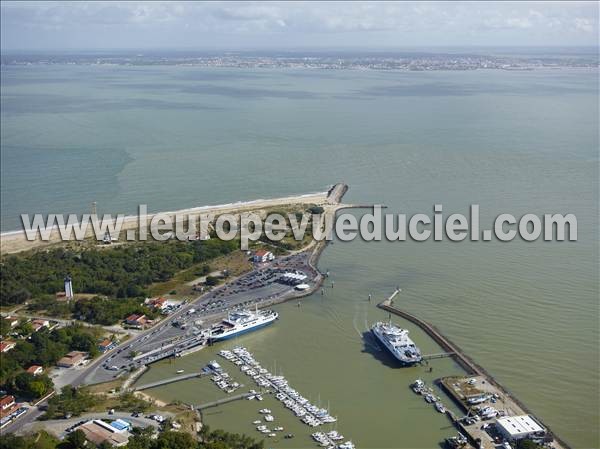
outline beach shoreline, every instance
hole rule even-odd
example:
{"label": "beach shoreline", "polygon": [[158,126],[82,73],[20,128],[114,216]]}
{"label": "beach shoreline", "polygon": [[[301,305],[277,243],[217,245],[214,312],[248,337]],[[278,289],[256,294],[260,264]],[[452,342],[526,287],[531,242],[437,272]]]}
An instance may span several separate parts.
{"label": "beach shoreline", "polygon": [[[141,220],[148,222],[156,215],[160,214],[169,216],[174,223],[178,222],[177,218],[195,215],[211,214],[216,215],[249,212],[263,210],[268,208],[298,205],[307,205],[314,204],[320,206],[331,204],[337,204],[335,194],[341,185],[345,193],[347,186],[340,184],[335,184],[328,190],[320,192],[309,193],[269,199],[260,199],[215,205],[208,205],[172,211],[150,213],[142,215],[129,215],[124,217],[121,233],[128,230],[137,229]],[[16,230],[0,233],[0,251],[4,254],[12,254],[72,240],[62,240],[58,227],[54,226],[47,241],[42,240],[38,234],[36,239],[31,241],[27,239],[24,230]],[[92,237],[93,229],[90,225],[86,234],[86,238]]]}

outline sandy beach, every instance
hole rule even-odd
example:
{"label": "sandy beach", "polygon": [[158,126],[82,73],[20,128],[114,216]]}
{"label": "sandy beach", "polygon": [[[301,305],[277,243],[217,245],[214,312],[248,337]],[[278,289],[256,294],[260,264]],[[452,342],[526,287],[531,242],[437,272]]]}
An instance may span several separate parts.
{"label": "sandy beach", "polygon": [[[165,212],[158,212],[147,214],[143,216],[133,215],[124,217],[121,233],[130,229],[137,229],[139,220],[145,220],[149,223],[152,218],[159,213],[167,215],[175,222],[175,216],[200,215],[211,214],[215,215],[239,213],[258,211],[269,208],[296,205],[306,205],[311,204],[324,205],[337,203],[337,195],[343,184],[337,184],[328,191],[312,193],[269,199],[259,199],[250,201],[197,207]],[[61,237],[57,227],[52,229],[49,240],[43,240],[39,237],[32,241],[27,240],[25,232],[21,230],[7,232],[0,234],[0,251],[4,254],[16,253],[61,242]],[[94,229],[89,225],[86,237],[91,237]]]}

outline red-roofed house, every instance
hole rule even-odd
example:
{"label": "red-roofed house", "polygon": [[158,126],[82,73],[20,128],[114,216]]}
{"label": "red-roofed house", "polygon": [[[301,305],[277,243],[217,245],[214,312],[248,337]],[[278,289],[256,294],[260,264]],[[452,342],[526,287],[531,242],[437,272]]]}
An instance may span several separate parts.
{"label": "red-roofed house", "polygon": [[78,351],[71,351],[63,357],[57,362],[57,366],[67,368],[71,368],[80,365],[84,361],[88,354],[89,353]]}
{"label": "red-roofed house", "polygon": [[45,327],[49,327],[49,323],[50,324],[48,320],[39,319],[35,319],[31,321],[32,329],[36,332]]}
{"label": "red-roofed house", "polygon": [[147,304],[157,309],[161,310],[168,305],[167,299],[162,297],[161,297],[149,300]]}
{"label": "red-roofed house", "polygon": [[145,326],[146,325],[148,320],[147,320],[145,315],[142,315],[132,314],[125,319],[125,323],[128,325],[138,327],[140,328]]}
{"label": "red-roofed house", "polygon": [[114,348],[116,344],[112,341],[109,339],[105,339],[98,344],[98,349],[102,352],[106,352]]}
{"label": "red-roofed house", "polygon": [[8,340],[3,340],[5,341],[0,341],[0,352],[5,353],[9,351],[15,347],[16,346],[16,342]]}
{"label": "red-roofed house", "polygon": [[253,258],[254,262],[264,262],[271,261],[275,258],[272,252],[262,249],[256,251]]}
{"label": "red-roofed house", "polygon": [[0,410],[5,411],[9,409],[15,405],[15,400],[14,396],[10,395],[6,396],[3,396],[0,400]]}
{"label": "red-roofed house", "polygon": [[17,317],[11,316],[7,316],[5,319],[8,324],[9,324],[11,328],[15,328],[19,324],[19,320]]}
{"label": "red-roofed house", "polygon": [[43,367],[38,365],[31,365],[26,371],[26,372],[35,376],[40,375],[43,373]]}

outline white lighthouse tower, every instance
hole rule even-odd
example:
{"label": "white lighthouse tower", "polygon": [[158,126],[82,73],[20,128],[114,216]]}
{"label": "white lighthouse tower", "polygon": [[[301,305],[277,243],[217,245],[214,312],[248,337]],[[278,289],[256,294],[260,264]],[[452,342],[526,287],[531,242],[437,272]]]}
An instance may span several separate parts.
{"label": "white lighthouse tower", "polygon": [[64,284],[65,294],[66,298],[69,300],[73,299],[74,294],[73,293],[72,280],[70,276],[66,276],[64,280]]}

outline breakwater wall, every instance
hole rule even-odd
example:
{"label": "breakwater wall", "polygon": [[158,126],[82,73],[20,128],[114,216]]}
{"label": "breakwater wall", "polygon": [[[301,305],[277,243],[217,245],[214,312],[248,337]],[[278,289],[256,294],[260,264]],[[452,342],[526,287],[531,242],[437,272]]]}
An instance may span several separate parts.
{"label": "breakwater wall", "polygon": [[[522,410],[524,414],[534,415],[518,398],[507,389],[497,382],[496,379],[464,353],[460,347],[451,341],[445,336],[434,326],[413,314],[398,308],[393,303],[393,298],[400,292],[396,289],[391,296],[377,305],[380,308],[403,318],[418,326],[447,352],[452,352],[454,360],[465,370],[468,375],[476,375],[485,377],[487,382],[493,385]],[[556,442],[558,442],[563,449],[571,449],[571,446],[552,432],[549,426],[535,415],[535,419],[547,429],[548,433],[552,435]],[[457,420],[456,424],[461,424]]]}

